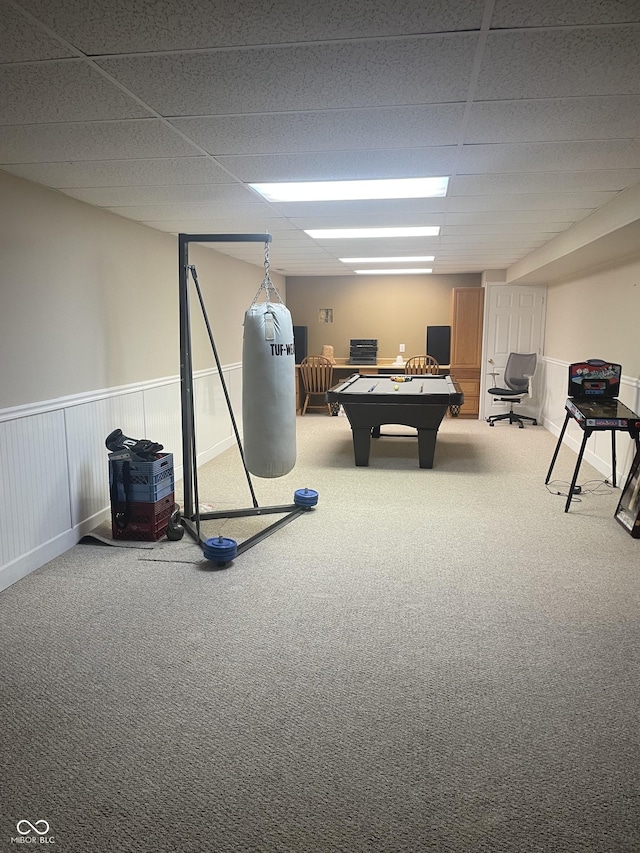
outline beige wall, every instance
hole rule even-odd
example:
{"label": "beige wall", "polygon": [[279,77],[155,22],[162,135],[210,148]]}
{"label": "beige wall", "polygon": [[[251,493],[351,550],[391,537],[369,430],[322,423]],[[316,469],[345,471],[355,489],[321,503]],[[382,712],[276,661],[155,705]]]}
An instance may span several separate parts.
{"label": "beige wall", "polygon": [[[189,247],[189,261],[196,266],[198,278],[217,349],[223,364],[239,363],[242,359],[243,320],[245,312],[252,302],[264,278],[264,269],[237,260],[204,246],[194,244]],[[191,308],[194,369],[204,369],[214,364],[210,342],[196,293],[191,287]],[[270,278],[286,304],[286,289],[284,277],[270,272]],[[264,244],[256,244],[255,249],[257,264],[264,255]],[[177,252],[173,261],[176,267],[174,286],[177,294]],[[178,322],[177,306],[174,321]],[[262,294],[259,301],[265,301]]]}
{"label": "beige wall", "polygon": [[[179,339],[177,239],[0,171],[0,365],[0,409],[180,374]],[[189,259],[195,264],[222,364],[241,361],[243,317],[262,281],[263,269],[224,256],[213,249],[192,245]],[[195,295],[192,301],[195,370],[215,364]],[[284,297],[284,278],[271,276]],[[261,263],[262,247],[256,245],[257,264]]]}
{"label": "beige wall", "polygon": [[[467,275],[296,277],[287,277],[287,304],[291,312],[294,324],[308,327],[308,354],[321,353],[323,344],[333,345],[336,358],[348,358],[351,338],[374,338],[378,340],[378,355],[382,358],[394,358],[398,353],[399,343],[405,343],[407,356],[425,352],[427,325],[449,325],[450,295],[452,287],[481,286],[481,275]],[[318,322],[320,308],[333,308],[333,324]]]}
{"label": "beige wall", "polygon": [[620,363],[625,376],[640,379],[640,255],[634,259],[573,278],[549,285],[545,345],[545,355],[570,362],[591,358],[600,358]]}
{"label": "beige wall", "polygon": [[[177,239],[0,171],[0,409],[179,374]],[[292,313],[294,324],[309,326],[309,352],[320,352],[323,344],[333,344],[336,356],[347,358],[350,338],[377,337],[380,357],[394,358],[403,342],[407,355],[424,351],[426,325],[448,325],[450,291],[453,286],[479,286],[481,276],[291,277],[286,281],[275,273],[272,277]],[[569,362],[598,356],[621,362],[625,375],[640,378],[640,255],[629,261],[549,284],[544,355]],[[191,246],[190,259],[196,266],[221,360],[225,365],[241,361],[243,314],[262,282],[261,247],[256,246],[257,266],[246,264],[202,246]],[[199,370],[214,364],[197,302],[193,295],[194,368]],[[318,322],[319,308],[334,308],[333,325]]]}

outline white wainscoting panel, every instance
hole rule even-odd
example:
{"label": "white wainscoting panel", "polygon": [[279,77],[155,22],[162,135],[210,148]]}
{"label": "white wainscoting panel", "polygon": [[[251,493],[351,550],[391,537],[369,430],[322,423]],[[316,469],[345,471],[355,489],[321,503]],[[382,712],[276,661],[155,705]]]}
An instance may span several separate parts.
{"label": "white wainscoting panel", "polygon": [[[618,484],[622,487],[625,482],[635,455],[635,444],[626,431],[617,437],[617,454]],[[635,413],[640,415],[640,381],[623,376],[621,380],[620,397],[621,402],[623,403]]]}
{"label": "white wainscoting panel", "polygon": [[[196,451],[198,459],[198,464],[202,464],[229,447],[235,441],[228,409],[220,378],[216,371],[198,375],[194,381],[194,395],[196,430]],[[228,375],[225,375],[225,381],[228,381]]]}
{"label": "white wainscoting panel", "polygon": [[68,455],[73,527],[97,516],[109,505],[108,450],[105,445],[105,438],[118,427],[127,436],[138,438],[145,437],[143,395],[142,390],[91,401],[65,409],[65,416],[67,431]]}
{"label": "white wainscoting panel", "polygon": [[237,365],[224,374],[228,376],[228,388],[239,433],[243,436],[242,419],[242,372],[241,365]]}
{"label": "white wainscoting panel", "polygon": [[173,383],[158,385],[144,390],[144,435],[137,436],[161,443],[165,451],[173,454],[174,471],[176,478],[182,475],[182,443],[180,383],[175,381]]}
{"label": "white wainscoting panel", "polygon": [[0,422],[0,472],[2,483],[0,494],[0,568],[9,565],[22,556],[31,552],[44,542],[56,538],[70,527],[71,519],[69,481],[66,463],[66,450],[64,416],[62,411],[52,411]]}
{"label": "white wainscoting panel", "polygon": [[[0,590],[76,544],[80,537],[109,516],[108,453],[104,443],[106,436],[117,427],[129,436],[159,441],[173,454],[177,480],[182,464],[182,444],[180,383],[177,377],[167,379],[9,410],[0,412]],[[236,443],[219,376],[214,369],[194,376],[194,392],[198,464],[204,463]],[[564,422],[569,363],[541,356],[534,382],[539,422],[558,437]],[[606,477],[611,477],[611,435],[607,432],[594,434],[587,444],[584,458]],[[242,432],[242,372],[240,364],[223,368],[240,436]],[[636,448],[625,432],[617,435],[618,484],[624,484]],[[637,413],[640,407],[640,381],[623,376],[620,400]],[[561,453],[577,454],[584,433],[570,420]]]}
{"label": "white wainscoting panel", "polygon": [[[0,591],[75,545],[84,534],[109,517],[108,452],[105,442],[107,435],[118,428],[131,437],[157,441],[173,454],[176,481],[182,476],[182,421],[179,377],[163,379],[0,411]],[[198,465],[202,464],[236,443],[231,420],[219,377],[215,369],[194,376],[194,395]],[[242,373],[240,363],[223,370],[240,435]]]}

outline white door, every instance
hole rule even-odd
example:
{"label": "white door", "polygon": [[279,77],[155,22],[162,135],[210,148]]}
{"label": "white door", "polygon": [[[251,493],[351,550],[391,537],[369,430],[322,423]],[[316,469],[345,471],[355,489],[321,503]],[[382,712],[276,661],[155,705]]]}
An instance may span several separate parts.
{"label": "white door", "polygon": [[[543,351],[546,302],[546,286],[523,286],[488,284],[486,290],[480,400],[480,417],[485,418],[489,415],[508,411],[506,404],[496,403],[486,390],[495,385],[500,387],[507,358],[510,352],[530,353],[535,352],[540,357]],[[537,417],[539,406],[539,394],[534,376],[531,388],[531,395],[518,405],[518,411]],[[492,372],[498,373],[493,377]]]}

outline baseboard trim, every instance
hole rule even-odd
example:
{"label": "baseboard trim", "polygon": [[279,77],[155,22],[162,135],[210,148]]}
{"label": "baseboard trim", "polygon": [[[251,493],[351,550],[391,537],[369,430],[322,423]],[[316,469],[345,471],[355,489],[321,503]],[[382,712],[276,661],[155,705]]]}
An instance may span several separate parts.
{"label": "baseboard trim", "polygon": [[[0,592],[6,589],[72,548],[86,535],[110,518],[110,504],[88,519],[84,520],[75,527],[64,532],[27,553],[17,558],[12,562],[0,568]],[[234,436],[219,442],[198,456],[198,466],[203,465],[236,444]],[[183,469],[179,466],[174,473],[176,484],[182,479]]]}
{"label": "baseboard trim", "polygon": [[92,517],[85,520],[75,528],[69,529],[57,536],[0,568],[0,591],[4,590],[75,546],[81,538],[110,517],[110,506]]}

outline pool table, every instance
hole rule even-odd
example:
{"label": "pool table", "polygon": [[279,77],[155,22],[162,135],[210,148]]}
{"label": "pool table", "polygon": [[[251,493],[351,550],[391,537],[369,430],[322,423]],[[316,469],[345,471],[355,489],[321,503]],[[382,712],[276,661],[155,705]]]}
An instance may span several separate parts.
{"label": "pool table", "polygon": [[415,427],[418,432],[418,455],[420,468],[433,468],[437,432],[449,406],[461,406],[465,397],[456,382],[449,376],[419,375],[415,376],[361,375],[356,373],[347,380],[327,391],[327,402],[342,405],[351,425],[356,466],[367,466],[369,461],[371,437],[379,437],[381,424],[399,424]]}

